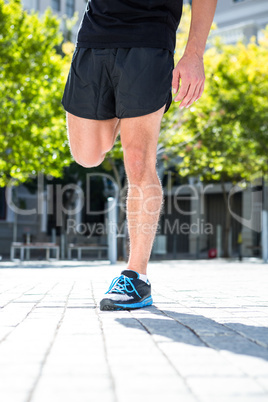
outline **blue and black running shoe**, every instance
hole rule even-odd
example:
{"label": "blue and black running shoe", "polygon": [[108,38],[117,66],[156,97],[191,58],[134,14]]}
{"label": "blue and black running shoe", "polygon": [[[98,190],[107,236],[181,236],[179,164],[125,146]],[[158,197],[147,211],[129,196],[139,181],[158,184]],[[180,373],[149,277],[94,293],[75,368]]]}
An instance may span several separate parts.
{"label": "blue and black running shoe", "polygon": [[151,285],[149,281],[145,282],[139,278],[139,274],[137,272],[130,270],[124,270],[119,277],[116,277],[112,282],[107,292],[104,294],[108,295],[102,299],[100,303],[100,310],[127,310],[140,308],[152,305],[153,302],[151,294]]}

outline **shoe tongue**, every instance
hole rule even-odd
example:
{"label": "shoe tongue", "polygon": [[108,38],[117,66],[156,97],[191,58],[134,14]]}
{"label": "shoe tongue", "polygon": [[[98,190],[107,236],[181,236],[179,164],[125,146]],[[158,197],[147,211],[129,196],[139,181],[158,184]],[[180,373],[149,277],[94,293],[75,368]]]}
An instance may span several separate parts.
{"label": "shoe tongue", "polygon": [[130,270],[125,270],[121,272],[121,275],[123,275],[127,277],[137,279],[139,275],[138,274],[137,272]]}

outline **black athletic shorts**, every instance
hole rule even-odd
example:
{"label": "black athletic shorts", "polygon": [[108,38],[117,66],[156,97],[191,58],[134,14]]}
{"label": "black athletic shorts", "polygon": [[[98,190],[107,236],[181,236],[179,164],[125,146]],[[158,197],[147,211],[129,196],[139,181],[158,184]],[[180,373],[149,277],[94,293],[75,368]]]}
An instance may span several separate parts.
{"label": "black athletic shorts", "polygon": [[120,119],[145,115],[158,110],[166,104],[165,114],[169,108],[172,101],[172,74],[174,66],[174,56],[170,50],[159,48],[76,48],[73,55],[71,66],[65,88],[62,103],[66,111],[79,117],[100,120],[110,119],[116,117]]}

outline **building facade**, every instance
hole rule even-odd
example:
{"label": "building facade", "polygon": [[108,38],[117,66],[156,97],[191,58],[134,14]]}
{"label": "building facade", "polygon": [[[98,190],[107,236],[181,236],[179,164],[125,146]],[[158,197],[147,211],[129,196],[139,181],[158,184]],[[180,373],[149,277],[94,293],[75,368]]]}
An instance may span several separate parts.
{"label": "building facade", "polygon": [[87,0],[22,0],[22,4],[26,10],[34,10],[40,12],[42,15],[49,6],[57,16],[61,18],[61,27],[64,31],[64,22],[66,18],[72,18],[76,12],[77,14],[77,21],[73,28],[72,33],[72,39],[75,43],[76,34],[81,20],[86,6]]}
{"label": "building facade", "polygon": [[[218,0],[216,11],[214,20],[219,28],[211,34],[214,35],[221,36],[225,43],[233,44],[240,40],[244,40],[248,42],[253,35],[257,37],[257,40],[262,34],[262,30],[268,23],[268,0]],[[186,0],[185,3],[192,3],[192,0]]]}

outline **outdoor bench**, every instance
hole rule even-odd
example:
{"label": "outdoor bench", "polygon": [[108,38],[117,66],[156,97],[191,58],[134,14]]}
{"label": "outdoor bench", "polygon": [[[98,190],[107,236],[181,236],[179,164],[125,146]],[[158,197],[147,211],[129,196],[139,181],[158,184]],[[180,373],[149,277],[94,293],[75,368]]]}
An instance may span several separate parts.
{"label": "outdoor bench", "polygon": [[82,256],[82,251],[87,250],[98,251],[98,258],[101,258],[102,252],[103,251],[107,251],[108,249],[108,245],[104,244],[81,244],[69,243],[68,248],[68,258],[69,260],[72,259],[72,252],[73,250],[77,250],[77,256],[78,260],[81,260]]}
{"label": "outdoor bench", "polygon": [[20,250],[20,260],[24,261],[24,251],[27,250],[27,253],[26,258],[29,259],[30,257],[30,250],[35,249],[42,249],[46,250],[46,259],[49,260],[50,258],[50,250],[56,250],[56,258],[58,261],[59,257],[59,250],[60,250],[58,245],[54,243],[41,243],[43,242],[37,243],[28,243],[16,242],[12,242],[11,247],[11,253],[10,258],[13,262],[15,259],[15,250],[18,249]]}

